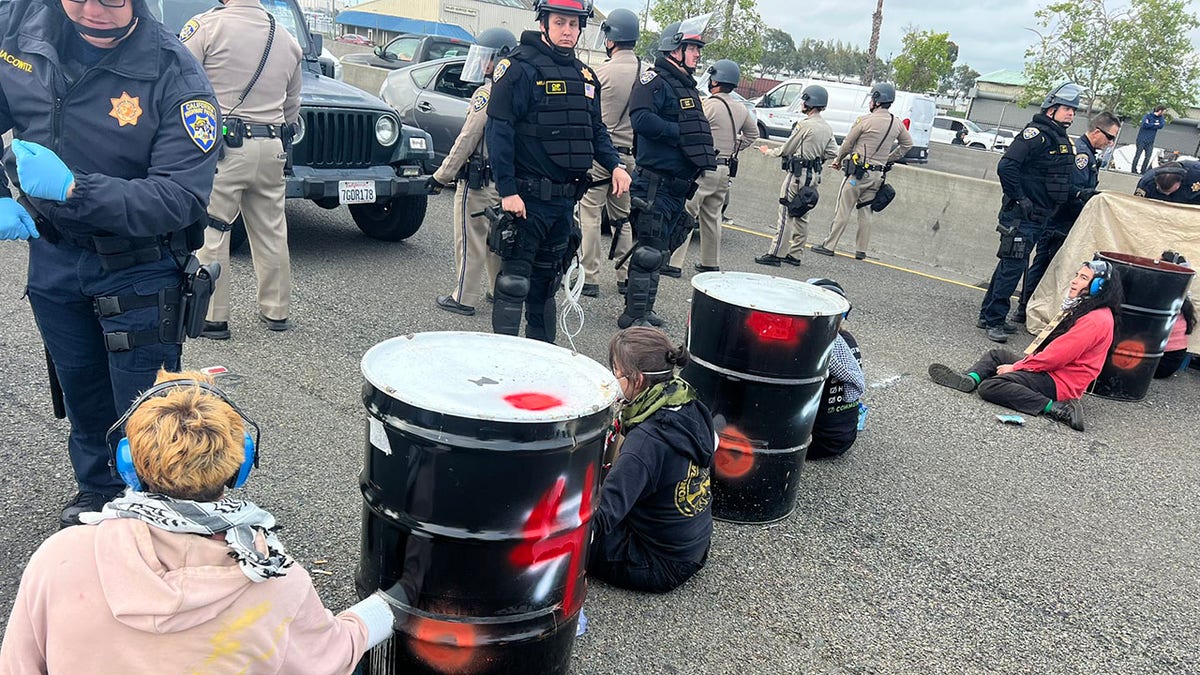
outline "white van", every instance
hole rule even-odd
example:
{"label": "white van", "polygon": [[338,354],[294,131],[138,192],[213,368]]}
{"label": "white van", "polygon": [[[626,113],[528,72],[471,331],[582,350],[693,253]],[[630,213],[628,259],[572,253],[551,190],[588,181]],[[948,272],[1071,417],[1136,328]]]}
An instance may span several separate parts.
{"label": "white van", "polygon": [[[814,80],[788,80],[798,84],[801,90],[810,84],[820,85],[826,89],[829,95],[829,102],[822,116],[831,126],[839,142],[845,137],[857,119],[869,113],[870,87],[854,84]],[[913,147],[904,158],[910,162],[923,163],[928,161],[928,151],[933,123],[937,111],[934,99],[925,95],[897,90],[895,100],[889,109],[901,124],[905,125],[913,139]],[[802,108],[804,102],[797,97],[785,112],[797,121],[803,117]]]}
{"label": "white van", "polygon": [[774,87],[755,102],[754,111],[759,126],[760,136],[764,139],[774,136],[779,137],[787,137],[795,123],[801,119],[804,115],[792,111],[790,107],[799,97],[807,81],[799,79],[789,79]]}

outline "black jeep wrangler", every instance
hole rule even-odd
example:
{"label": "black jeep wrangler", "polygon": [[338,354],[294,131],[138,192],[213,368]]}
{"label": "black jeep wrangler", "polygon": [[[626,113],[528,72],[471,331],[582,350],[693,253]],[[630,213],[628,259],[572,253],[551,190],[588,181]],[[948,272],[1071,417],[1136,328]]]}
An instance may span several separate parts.
{"label": "black jeep wrangler", "polygon": [[[375,96],[322,74],[322,36],[310,33],[296,0],[267,0],[262,3],[274,15],[279,26],[287,29],[303,47],[304,55],[300,127],[293,142],[287,177],[286,197],[308,199],[327,209],[346,204],[357,226],[369,237],[390,241],[406,239],[418,230],[426,213],[427,197],[424,185],[434,158],[432,140],[426,132],[401,124],[395,112]],[[178,33],[189,19],[220,4],[215,0],[149,0],[148,4],[162,19],[167,28]]]}

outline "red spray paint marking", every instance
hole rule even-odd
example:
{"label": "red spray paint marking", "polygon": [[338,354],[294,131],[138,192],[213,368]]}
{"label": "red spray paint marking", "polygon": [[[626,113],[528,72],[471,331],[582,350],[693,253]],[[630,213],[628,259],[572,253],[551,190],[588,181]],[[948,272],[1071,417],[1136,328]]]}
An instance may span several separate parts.
{"label": "red spray paint marking", "polygon": [[754,464],[753,447],[749,438],[734,426],[727,426],[718,433],[719,442],[714,458],[713,468],[719,477],[730,479],[742,477],[750,471]]}
{"label": "red spray paint marking", "polygon": [[1140,341],[1130,339],[1122,341],[1115,346],[1111,357],[1111,361],[1114,366],[1123,370],[1130,370],[1136,367],[1141,363],[1145,356],[1145,347]]}
{"label": "red spray paint marking", "polygon": [[412,638],[410,645],[414,655],[437,670],[448,673],[460,673],[469,672],[473,656],[473,651],[478,641],[475,627],[470,624],[413,617],[414,624],[411,630]]}
{"label": "red spray paint marking", "polygon": [[[526,567],[568,556],[567,579],[563,597],[563,615],[568,616],[578,608],[575,598],[587,530],[586,525],[592,514],[591,503],[595,467],[589,466],[586,472],[579,511],[580,524],[568,532],[552,535],[553,531],[566,525],[558,522],[558,513],[564,496],[566,480],[562,477],[542,496],[532,510],[522,529],[523,542],[516,547],[510,556],[510,561],[515,565]],[[578,597],[578,604],[582,604],[583,597]]]}
{"label": "red spray paint marking", "polygon": [[512,406],[522,410],[541,411],[560,406],[564,403],[562,400],[548,394],[536,392],[522,392],[505,396],[504,400]]}

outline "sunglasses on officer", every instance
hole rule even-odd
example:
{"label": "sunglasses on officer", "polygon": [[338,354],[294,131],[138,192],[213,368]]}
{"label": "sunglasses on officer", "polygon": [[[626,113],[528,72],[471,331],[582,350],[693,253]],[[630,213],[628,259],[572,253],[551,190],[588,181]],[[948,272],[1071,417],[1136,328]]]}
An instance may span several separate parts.
{"label": "sunglasses on officer", "polygon": [[[96,0],[101,6],[109,8],[124,8],[129,0]],[[70,3],[81,5],[86,4],[87,0],[68,0]]]}
{"label": "sunglasses on officer", "polygon": [[1111,142],[1115,142],[1117,135],[1110,133],[1106,130],[1102,128],[1096,128],[1100,133]]}

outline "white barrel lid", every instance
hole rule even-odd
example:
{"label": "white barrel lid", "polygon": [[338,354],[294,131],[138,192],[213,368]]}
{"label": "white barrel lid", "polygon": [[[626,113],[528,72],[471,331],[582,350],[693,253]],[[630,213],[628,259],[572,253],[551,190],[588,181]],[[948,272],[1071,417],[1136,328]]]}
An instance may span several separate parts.
{"label": "white barrel lid", "polygon": [[831,291],[820,287],[788,278],[743,272],[706,272],[692,276],[692,285],[698,291],[724,303],[759,311],[792,316],[832,316],[850,311],[850,306],[846,299]]}
{"label": "white barrel lid", "polygon": [[574,420],[611,407],[621,389],[612,373],[591,358],[548,343],[520,337],[474,332],[425,332],[391,338],[370,348],[362,358],[361,367],[364,378],[373,386],[400,401],[430,411],[470,419],[532,423]]}

